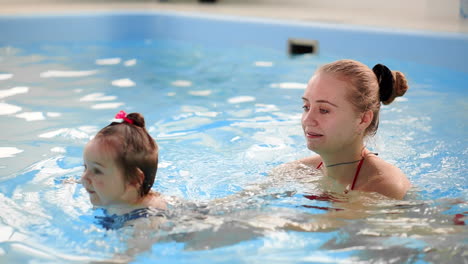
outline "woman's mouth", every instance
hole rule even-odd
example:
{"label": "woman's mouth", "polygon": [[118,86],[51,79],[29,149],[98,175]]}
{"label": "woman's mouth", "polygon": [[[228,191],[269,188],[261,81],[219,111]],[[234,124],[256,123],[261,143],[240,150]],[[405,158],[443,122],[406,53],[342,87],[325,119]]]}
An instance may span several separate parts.
{"label": "woman's mouth", "polygon": [[306,137],[309,138],[318,138],[323,136],[324,135],[312,132],[306,132]]}
{"label": "woman's mouth", "polygon": [[95,194],[95,191],[94,191],[87,189],[85,190],[90,194]]}

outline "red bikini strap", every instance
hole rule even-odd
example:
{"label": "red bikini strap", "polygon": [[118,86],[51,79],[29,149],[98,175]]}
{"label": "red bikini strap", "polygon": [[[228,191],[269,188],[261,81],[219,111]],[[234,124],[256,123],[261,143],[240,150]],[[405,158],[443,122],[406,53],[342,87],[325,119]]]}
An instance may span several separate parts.
{"label": "red bikini strap", "polygon": [[317,165],[316,169],[320,169],[323,163],[324,162],[320,162],[318,166]]}
{"label": "red bikini strap", "polygon": [[351,189],[349,190],[353,190],[355,186],[360,170],[364,160],[364,158],[362,158],[359,163],[354,177],[353,182],[351,186]]}

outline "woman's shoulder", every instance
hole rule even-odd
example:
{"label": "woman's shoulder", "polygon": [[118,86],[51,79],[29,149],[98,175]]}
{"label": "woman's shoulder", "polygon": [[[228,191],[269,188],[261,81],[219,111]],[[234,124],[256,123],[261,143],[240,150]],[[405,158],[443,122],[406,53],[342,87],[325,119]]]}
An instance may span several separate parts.
{"label": "woman's shoulder", "polygon": [[301,178],[306,175],[310,176],[317,173],[316,167],[319,163],[315,157],[306,158],[286,163],[280,165],[274,168],[270,171],[269,175],[275,178],[284,178],[282,179],[291,178]]}
{"label": "woman's shoulder", "polygon": [[322,162],[322,158],[318,155],[316,155],[308,157],[295,161],[299,164],[307,165],[307,166],[315,168],[318,168],[319,166]]}
{"label": "woman's shoulder", "polygon": [[321,161],[320,156],[316,155],[316,156],[309,157],[298,160],[297,160],[290,162],[284,163],[274,168],[273,171],[296,170],[301,169],[308,169],[312,167],[315,168],[319,165],[320,161]]}
{"label": "woman's shoulder", "polygon": [[390,178],[404,176],[404,174],[399,168],[379,157],[375,154],[372,153],[365,158],[365,162],[367,163],[369,169],[371,169],[377,175],[382,175],[386,177],[384,178]]}
{"label": "woman's shoulder", "polygon": [[361,190],[377,192],[391,198],[401,199],[405,196],[406,192],[410,189],[411,185],[408,179],[404,173],[397,167],[374,155],[370,155],[366,158],[367,164],[366,169],[368,177],[365,184],[360,188]]}

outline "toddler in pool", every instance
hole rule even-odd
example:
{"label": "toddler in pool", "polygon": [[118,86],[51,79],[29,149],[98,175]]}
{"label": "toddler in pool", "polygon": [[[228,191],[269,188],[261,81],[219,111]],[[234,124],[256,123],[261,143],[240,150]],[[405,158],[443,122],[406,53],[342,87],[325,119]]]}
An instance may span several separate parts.
{"label": "toddler in pool", "polygon": [[158,164],[158,147],[155,141],[148,133],[145,127],[144,117],[138,113],[127,114],[121,110],[115,117],[112,123],[100,130],[97,134],[85,147],[83,156],[84,162],[84,171],[82,177],[82,183],[89,195],[91,203],[95,206],[104,208],[105,216],[99,218],[100,224],[107,229],[116,229],[128,225],[135,225],[137,219],[146,219],[152,227],[159,225],[166,209],[166,201],[160,194],[151,190],[156,175]]}

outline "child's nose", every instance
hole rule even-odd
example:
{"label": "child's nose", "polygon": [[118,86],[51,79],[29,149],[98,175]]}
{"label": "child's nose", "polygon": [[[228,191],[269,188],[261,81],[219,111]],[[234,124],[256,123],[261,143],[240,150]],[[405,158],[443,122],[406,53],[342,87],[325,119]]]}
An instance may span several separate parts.
{"label": "child's nose", "polygon": [[88,177],[86,173],[82,173],[84,174],[82,175],[80,183],[84,185],[86,184],[90,184],[91,182],[91,181]]}

